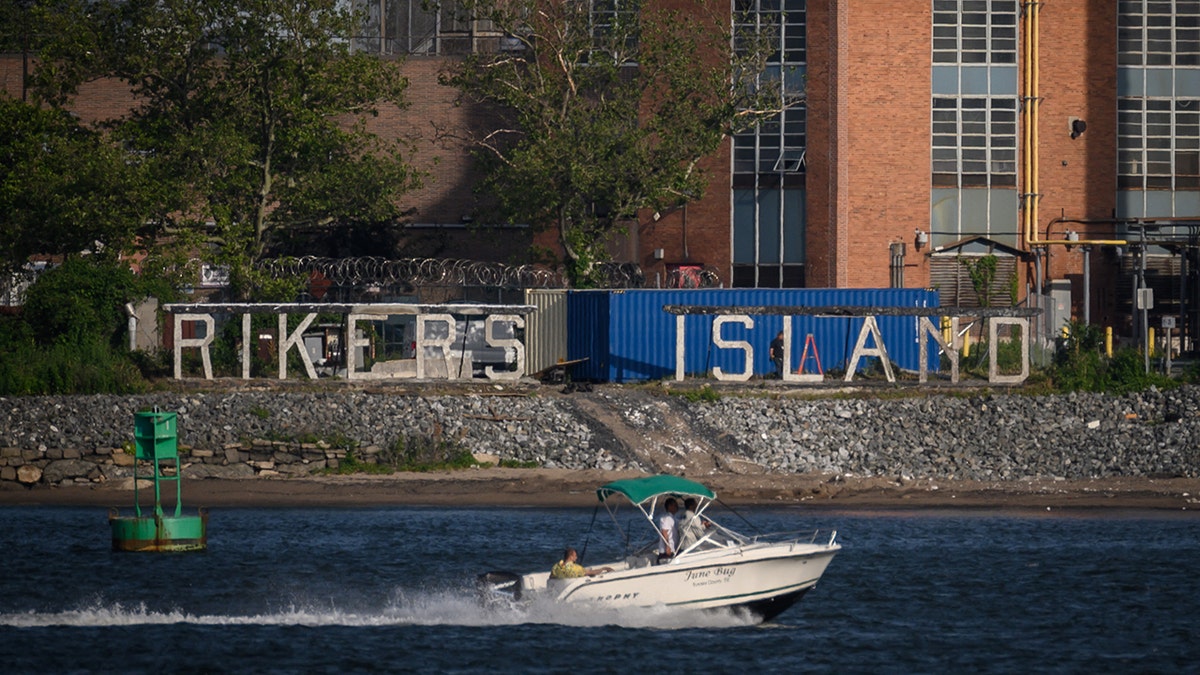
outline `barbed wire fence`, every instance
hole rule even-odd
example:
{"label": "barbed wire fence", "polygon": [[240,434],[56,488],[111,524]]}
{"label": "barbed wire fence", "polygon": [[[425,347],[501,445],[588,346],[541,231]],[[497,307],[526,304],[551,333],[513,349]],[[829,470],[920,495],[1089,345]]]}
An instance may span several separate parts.
{"label": "barbed wire fence", "polygon": [[[392,259],[377,257],[333,258],[306,256],[302,257],[269,259],[258,262],[258,269],[275,278],[303,278],[308,280],[303,301],[338,302],[382,301],[402,297],[433,303],[454,300],[520,303],[526,289],[564,289],[570,287],[562,271],[536,265],[518,265],[457,259],[414,258]],[[636,263],[600,263],[596,277],[603,289],[635,289],[647,287],[647,277]],[[21,306],[25,292],[43,270],[26,267],[0,277],[0,306]],[[670,270],[665,279],[666,288],[715,288],[722,284],[713,268],[689,268]]]}
{"label": "barbed wire fence", "polygon": [[[307,256],[303,257],[268,259],[258,263],[259,269],[275,278],[300,277],[308,279],[307,298],[320,301],[365,301],[416,296],[420,302],[439,302],[453,299],[506,302],[519,302],[521,293],[528,289],[564,289],[570,287],[562,271],[538,265],[520,265],[457,259],[416,258],[392,259],[377,257],[333,258]],[[634,263],[599,263],[596,276],[602,289],[633,289],[646,287],[646,276],[640,266]],[[720,285],[716,273],[707,269],[702,273],[668,275],[668,282],[679,288],[699,288]]]}

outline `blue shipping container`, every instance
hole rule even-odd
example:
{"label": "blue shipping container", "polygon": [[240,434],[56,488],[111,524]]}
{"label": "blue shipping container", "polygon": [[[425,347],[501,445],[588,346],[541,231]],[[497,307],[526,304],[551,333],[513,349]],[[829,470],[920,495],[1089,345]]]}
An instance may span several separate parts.
{"label": "blue shipping container", "polygon": [[[720,306],[836,306],[939,307],[938,293],[917,289],[647,289],[643,290],[570,291],[568,295],[567,320],[569,359],[587,358],[572,371],[576,379],[609,382],[629,382],[675,377],[676,317],[662,309],[667,305]],[[864,320],[860,317],[830,317],[796,316],[792,318],[791,362],[793,370],[799,365],[807,335],[813,335],[823,370],[845,370]],[[715,365],[727,373],[744,372],[745,353],[739,349],[719,349],[712,342],[713,315],[690,315],[685,317],[685,373],[689,376],[705,376]],[[919,365],[917,317],[879,316],[877,320],[890,360],[901,369],[916,371]],[[726,323],[721,338],[750,342],[754,351],[753,373],[759,376],[774,372],[769,356],[769,343],[782,328],[784,317],[776,315],[752,315],[753,327]],[[932,371],[938,362],[936,342],[930,341],[928,362]],[[811,355],[804,372],[816,372]],[[874,360],[865,358],[858,363],[860,369]]]}

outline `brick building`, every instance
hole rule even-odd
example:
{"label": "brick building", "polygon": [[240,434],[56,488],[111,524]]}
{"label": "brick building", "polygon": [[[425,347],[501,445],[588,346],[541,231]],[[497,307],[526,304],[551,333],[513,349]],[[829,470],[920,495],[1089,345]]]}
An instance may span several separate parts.
{"label": "brick building", "polygon": [[[1155,314],[1179,316],[1186,328],[1197,324],[1200,221],[1200,0],[1078,0],[1034,3],[1001,0],[732,0],[745,29],[760,21],[776,24],[779,49],[771,64],[783,92],[804,88],[807,103],[727,142],[706,164],[710,183],[704,198],[672,213],[644,214],[626,241],[613,243],[618,258],[641,265],[650,285],[664,283],[675,269],[702,266],[715,271],[723,285],[741,287],[934,287],[945,305],[979,303],[962,260],[995,254],[998,274],[988,293],[990,304],[1026,303],[1059,308],[1042,327],[1050,334],[1065,318],[1087,319],[1136,338],[1141,329],[1134,310],[1135,287],[1153,288]],[[439,243],[429,254],[514,261],[534,235],[494,222],[471,188],[476,178],[466,149],[434,131],[487,127],[487,113],[455,104],[455,92],[437,84],[437,73],[467,51],[506,49],[505,38],[484,24],[425,9],[422,0],[370,1],[371,20],[354,45],[403,62],[411,84],[409,109],[385,111],[375,122],[379,131],[414,138],[416,164],[431,173],[424,189],[411,195],[412,231]],[[110,83],[83,92],[77,108],[85,120],[129,104],[128,96]],[[21,58],[11,55],[0,61],[0,83],[11,92],[19,89]],[[612,11],[621,0],[596,1],[596,12]],[[493,224],[501,230],[465,228],[467,222]]]}

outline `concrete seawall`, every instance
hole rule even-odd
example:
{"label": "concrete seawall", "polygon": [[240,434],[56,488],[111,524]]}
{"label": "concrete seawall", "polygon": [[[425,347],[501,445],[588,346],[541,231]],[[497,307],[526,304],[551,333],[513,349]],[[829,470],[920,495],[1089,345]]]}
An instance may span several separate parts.
{"label": "concrete seawall", "polygon": [[906,398],[790,398],[776,391],[725,392],[717,401],[697,402],[653,388],[608,386],[566,395],[551,387],[524,386],[425,396],[417,391],[269,391],[163,392],[132,396],[0,397],[0,481],[33,484],[86,484],[128,479],[133,473],[133,413],[154,408],[178,413],[183,476],[233,478],[303,475],[339,465],[351,450],[359,461],[376,461],[402,438],[449,441],[481,455],[568,469],[633,469],[695,474],[711,471],[788,474],[811,473],[908,478],[998,480],[1124,476],[1200,477],[1200,387],[1115,396],[1088,394],[1029,396],[1012,394],[934,395]]}

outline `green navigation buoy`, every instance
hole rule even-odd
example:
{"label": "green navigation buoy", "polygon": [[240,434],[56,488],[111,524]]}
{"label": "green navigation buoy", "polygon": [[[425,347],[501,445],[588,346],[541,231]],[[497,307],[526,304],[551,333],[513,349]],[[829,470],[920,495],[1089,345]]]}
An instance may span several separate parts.
{"label": "green navigation buoy", "polygon": [[[156,411],[135,413],[134,516],[121,516],[116,508],[110,512],[109,521],[112,533],[112,546],[114,551],[169,551],[174,552],[204,550],[207,545],[207,512],[200,508],[197,515],[182,515],[181,480],[177,439],[177,414],[172,412]],[[142,479],[151,479],[154,490],[154,515],[143,515],[138,484]],[[162,482],[175,482],[174,515],[165,515],[162,504]],[[143,469],[149,469],[151,473],[143,473]]]}

